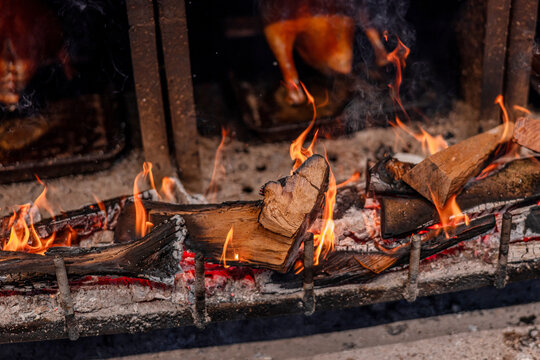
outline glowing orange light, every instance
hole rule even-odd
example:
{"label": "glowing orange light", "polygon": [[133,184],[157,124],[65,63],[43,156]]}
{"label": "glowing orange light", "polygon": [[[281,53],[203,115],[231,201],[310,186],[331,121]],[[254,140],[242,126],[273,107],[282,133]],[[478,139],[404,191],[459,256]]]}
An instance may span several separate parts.
{"label": "glowing orange light", "polygon": [[524,107],[518,105],[514,105],[513,108],[515,110],[520,111],[526,114],[531,114],[531,111],[528,109]]}
{"label": "glowing orange light", "polygon": [[315,123],[317,111],[316,113],[316,107],[314,99],[301,81],[301,85],[307,97],[308,101],[313,107],[313,116],[311,121],[308,127],[291,143],[290,150],[290,155],[291,159],[295,161],[291,173],[295,170],[309,157],[313,155],[313,149],[317,139],[318,129],[315,133],[310,145],[306,148],[303,147],[305,141],[307,136],[312,129]]}
{"label": "glowing orange light", "polygon": [[441,206],[440,202],[436,198],[432,192],[431,194],[432,198],[435,206],[439,215],[441,223],[430,228],[442,228],[445,232],[446,236],[449,237],[448,232],[450,229],[461,223],[466,223],[464,224],[469,225],[469,217],[465,214],[463,214],[460,208],[457,203],[456,199],[456,195],[452,195],[444,205],[445,206]]}
{"label": "glowing orange light", "polygon": [[[230,243],[232,246],[232,242],[234,233],[234,228],[232,225],[231,228],[228,233],[226,237],[226,240],[223,247],[222,254],[220,259],[220,263],[222,263],[225,268],[229,267],[226,262],[227,260],[227,249]],[[238,253],[233,249],[234,253],[234,259],[237,260],[239,259]]]}
{"label": "glowing orange light", "polygon": [[[336,200],[337,188],[335,178],[331,169],[330,169],[328,190],[325,194],[325,206],[323,212],[323,219],[322,232],[318,234],[314,234],[314,246],[316,247],[314,255],[314,265],[318,265],[321,254],[322,254],[324,259],[329,252],[333,250],[335,240],[334,231],[335,225],[333,219],[333,213]],[[326,157],[326,151],[325,153],[325,159]]]}
{"label": "glowing orange light", "polygon": [[497,169],[503,165],[502,163],[494,163],[490,164],[482,170],[482,172],[474,179],[476,180],[480,180],[485,178],[495,171]]}
{"label": "glowing orange light", "polygon": [[173,179],[169,177],[164,177],[162,180],[162,184],[160,193],[162,194],[162,198],[166,201],[169,202],[174,202],[175,200],[175,196],[174,191],[176,187],[176,183],[175,183],[174,179]]}
{"label": "glowing orange light", "polygon": [[60,243],[55,243],[56,237],[56,231],[54,231],[48,236],[44,237],[40,236],[34,226],[35,221],[34,216],[39,210],[44,210],[54,219],[54,212],[51,206],[46,199],[47,187],[38,177],[37,180],[45,188],[36,199],[33,205],[29,204],[25,204],[18,207],[10,218],[7,227],[10,233],[9,238],[2,246],[2,251],[19,251],[43,255],[51,246],[70,246],[70,237],[63,239]]}
{"label": "glowing orange light", "polygon": [[94,199],[96,202],[100,210],[103,214],[104,218],[104,223],[103,221],[102,229],[107,229],[107,212],[104,204],[94,193],[93,195]]}
{"label": "glowing orange light", "polygon": [[350,183],[355,182],[359,179],[360,179],[361,175],[359,171],[356,171],[350,178],[337,185],[337,187],[338,189],[343,187]]}
{"label": "glowing orange light", "polygon": [[431,135],[420,126],[420,133],[415,132],[411,128],[406,125],[396,116],[395,123],[391,122],[389,123],[394,127],[400,129],[411,136],[422,144],[422,148],[423,152],[427,155],[431,155],[436,153],[448,147],[447,143],[441,135],[433,136]]}
{"label": "glowing orange light", "polygon": [[140,181],[148,179],[153,189],[155,189],[152,172],[152,163],[148,162],[143,162],[143,171],[138,174],[135,179],[133,185],[133,194],[136,217],[135,227],[137,236],[142,237],[146,235],[149,229],[152,225],[147,220],[147,215],[141,200],[140,195],[141,192],[139,186]]}
{"label": "glowing orange light", "polygon": [[223,149],[226,139],[229,135],[230,132],[228,128],[222,126],[221,131],[221,140],[216,151],[213,170],[211,180],[205,194],[208,200],[212,201],[212,202],[216,200],[218,189],[217,183],[219,178],[218,173],[225,174],[225,169],[222,162],[222,157]]}
{"label": "glowing orange light", "polygon": [[503,113],[503,122],[505,126],[504,127],[503,133],[500,141],[503,142],[506,137],[509,130],[509,116],[503,101],[503,97],[502,95],[498,95],[495,100],[495,104],[499,105]]}

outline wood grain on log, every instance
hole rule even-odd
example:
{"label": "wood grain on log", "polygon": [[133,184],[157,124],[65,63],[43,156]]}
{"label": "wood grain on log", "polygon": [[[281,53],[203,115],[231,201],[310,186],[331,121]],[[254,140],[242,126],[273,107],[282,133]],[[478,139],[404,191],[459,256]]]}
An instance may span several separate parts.
{"label": "wood grain on log", "polygon": [[453,195],[458,193],[472,176],[476,176],[485,166],[499,145],[511,139],[513,132],[513,123],[509,122],[483,133],[476,135],[438,152],[422,161],[405,174],[402,179],[420,194],[430,201],[443,205]]}
{"label": "wood grain on log", "polygon": [[[507,202],[540,197],[540,161],[537,157],[512,161],[495,173],[483,179],[472,182],[458,195],[456,200],[462,211],[466,212],[469,209],[485,204],[500,202]],[[388,238],[406,234],[440,221],[436,208],[429,202],[423,198],[412,198],[384,196],[380,199],[381,207],[381,232],[383,237]]]}
{"label": "wood grain on log", "polygon": [[536,152],[540,152],[540,119],[528,117],[523,117],[518,119],[515,125],[514,129],[513,138],[518,144],[530,149]]}
{"label": "wood grain on log", "polygon": [[119,275],[132,276],[168,282],[173,280],[175,275],[179,270],[179,262],[181,258],[178,252],[181,248],[178,242],[182,242],[187,232],[183,226],[183,220],[179,217],[174,219],[170,219],[159,225],[143,238],[131,242],[103,247],[86,249],[76,247],[52,248],[44,255],[40,255],[21,252],[12,252],[0,251],[0,282],[20,281],[31,278],[56,275],[54,257],[60,255],[64,260],[68,275]]}
{"label": "wood grain on log", "polygon": [[145,209],[149,210],[150,222],[159,222],[163,219],[178,214],[184,218],[189,232],[189,237],[186,243],[189,247],[203,252],[208,260],[219,264],[228,233],[233,228],[233,238],[228,244],[225,258],[227,265],[250,265],[285,272],[289,269],[293,262],[300,243],[308,236],[307,231],[312,223],[322,210],[325,192],[328,186],[329,167],[325,159],[317,154],[309,159],[289,177],[267,184],[264,189],[265,201],[244,201],[205,205],[176,205],[152,202],[144,202]]}

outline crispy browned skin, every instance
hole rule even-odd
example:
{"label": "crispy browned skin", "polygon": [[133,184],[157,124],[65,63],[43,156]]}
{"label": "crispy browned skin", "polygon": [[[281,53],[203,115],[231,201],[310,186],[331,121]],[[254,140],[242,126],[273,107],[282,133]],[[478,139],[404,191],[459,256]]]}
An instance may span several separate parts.
{"label": "crispy browned skin", "polygon": [[0,0],[0,103],[11,105],[16,104],[19,100],[20,92],[24,89],[39,67],[58,59],[66,61],[67,57],[63,55],[63,38],[61,28],[56,15],[40,0]]}

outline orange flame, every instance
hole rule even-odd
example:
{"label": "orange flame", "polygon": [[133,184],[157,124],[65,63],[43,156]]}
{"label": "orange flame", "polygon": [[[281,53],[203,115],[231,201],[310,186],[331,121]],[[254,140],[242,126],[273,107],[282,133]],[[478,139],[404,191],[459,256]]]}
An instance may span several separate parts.
{"label": "orange flame", "polygon": [[[322,233],[318,234],[314,234],[314,245],[316,248],[314,254],[314,265],[318,265],[321,253],[325,259],[329,252],[334,249],[335,238],[334,231],[335,225],[333,219],[333,213],[336,200],[337,188],[335,178],[331,169],[330,168],[329,184],[327,192],[325,194],[325,206],[323,212],[323,220]],[[325,157],[328,161],[325,150]]]}
{"label": "orange flame", "polygon": [[[11,217],[8,224],[8,228],[10,232],[9,238],[6,243],[2,246],[2,251],[19,251],[43,255],[51,246],[71,246],[71,237],[69,236],[59,243],[54,243],[56,239],[56,230],[46,237],[41,237],[38,233],[34,226],[34,214],[41,209],[49,213],[54,220],[54,211],[46,199],[47,187],[38,177],[37,181],[45,187],[41,194],[37,197],[32,207],[30,203],[19,206]],[[27,220],[29,220],[29,226]]]}
{"label": "orange flame", "polygon": [[313,149],[317,139],[318,129],[316,131],[310,145],[306,148],[303,147],[305,141],[307,136],[312,129],[315,123],[317,111],[317,108],[313,97],[308,91],[302,82],[300,83],[307,97],[308,101],[313,107],[313,116],[311,121],[308,127],[291,143],[290,150],[290,155],[291,159],[295,161],[291,173],[295,170],[308,158],[313,155]]}
{"label": "orange flame", "polygon": [[518,105],[514,105],[513,108],[514,110],[523,112],[524,113],[528,115],[531,114],[531,111],[528,109],[524,107]]}
{"label": "orange flame", "polygon": [[162,180],[162,184],[160,193],[162,194],[160,198],[168,202],[174,202],[175,200],[174,190],[176,186],[175,180],[169,177],[164,177]]}
{"label": "orange flame", "polygon": [[509,115],[503,101],[503,97],[502,95],[498,95],[495,100],[495,104],[499,105],[503,113],[503,119],[504,127],[503,134],[502,134],[500,142],[504,142],[507,136],[509,129]]}
{"label": "orange flame", "polygon": [[361,173],[358,171],[356,171],[350,178],[344,181],[337,185],[337,187],[338,189],[343,187],[350,183],[355,182],[361,177]]}
{"label": "orange flame", "polygon": [[[231,228],[228,233],[223,248],[222,254],[220,258],[220,263],[222,263],[225,268],[229,267],[226,262],[227,261],[226,256],[227,258],[227,249],[230,243],[232,246],[232,242],[234,233],[234,228],[232,225]],[[234,260],[237,261],[239,260],[239,254],[235,251],[237,250],[233,249],[234,255]]]}
{"label": "orange flame", "polygon": [[416,140],[422,144],[422,149],[425,155],[431,155],[436,153],[448,147],[447,143],[441,135],[433,136],[431,135],[420,126],[420,133],[414,132],[411,128],[406,125],[396,116],[396,120],[395,123],[389,122],[393,127],[398,128],[402,130],[411,136]]}
{"label": "orange flame", "polygon": [[104,204],[94,193],[93,195],[94,199],[96,202],[101,212],[103,213],[104,217],[104,221],[102,227],[103,230],[107,229],[107,212]]}
{"label": "orange flame", "polygon": [[448,232],[449,229],[453,228],[459,224],[464,222],[467,225],[469,225],[469,217],[465,214],[463,214],[460,208],[457,203],[456,199],[456,195],[452,195],[444,205],[443,207],[432,192],[431,194],[431,195],[441,221],[440,224],[435,225],[431,228],[442,228],[445,232],[447,238],[449,237]]}
{"label": "orange flame", "polygon": [[229,136],[230,130],[222,125],[221,130],[221,140],[216,151],[213,170],[211,180],[207,189],[204,195],[211,201],[215,201],[217,196],[218,188],[217,182],[218,178],[218,172],[225,174],[225,169],[222,163],[222,154],[224,145],[227,137]]}
{"label": "orange flame", "polygon": [[153,224],[147,221],[147,215],[141,200],[140,197],[141,190],[140,192],[139,185],[140,181],[148,179],[153,189],[155,190],[155,186],[152,171],[152,162],[143,162],[143,171],[138,174],[135,179],[133,185],[133,194],[136,217],[136,232],[137,236],[142,237],[146,235],[149,229]]}
{"label": "orange flame", "polygon": [[410,53],[410,49],[402,43],[398,37],[397,39],[398,43],[395,49],[391,52],[387,54],[387,61],[393,64],[395,68],[396,72],[395,80],[393,84],[389,84],[391,91],[391,96],[394,101],[398,104],[404,113],[406,113],[401,102],[399,93],[402,80],[402,71],[406,65],[406,60]]}

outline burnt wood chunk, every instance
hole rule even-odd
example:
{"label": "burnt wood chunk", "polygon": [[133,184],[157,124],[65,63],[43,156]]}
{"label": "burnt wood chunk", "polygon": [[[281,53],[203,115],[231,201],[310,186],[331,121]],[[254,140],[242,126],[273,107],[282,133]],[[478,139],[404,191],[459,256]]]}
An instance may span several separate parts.
{"label": "burnt wood chunk", "polygon": [[523,117],[518,119],[514,127],[513,140],[518,143],[518,144],[536,152],[540,152],[540,119],[536,118],[527,117]]}
{"label": "burnt wood chunk", "polygon": [[[228,233],[233,227],[233,237],[228,243],[224,259],[227,265],[247,265],[266,268],[282,272],[286,272],[294,262],[300,243],[312,234],[307,231],[313,221],[321,212],[324,202],[324,194],[327,189],[329,172],[328,165],[322,157],[316,155],[307,160],[293,175],[272,183],[270,188],[273,193],[263,201],[243,201],[204,205],[177,205],[154,202],[144,202],[145,209],[149,210],[150,222],[158,223],[164,219],[177,214],[184,218],[190,235],[186,243],[188,248],[202,252],[209,262],[220,263]],[[263,226],[259,221],[261,212],[265,212],[267,223],[274,224],[273,231]],[[295,216],[295,222],[283,221],[282,216]],[[272,206],[272,211],[264,211],[268,203]],[[269,191],[267,184],[265,194]],[[285,229],[279,228],[282,223]]]}
{"label": "burnt wood chunk", "polygon": [[325,159],[319,155],[314,155],[304,162],[305,163],[290,176],[286,178],[284,185],[277,181],[268,182],[263,188],[264,196],[264,205],[259,217],[259,222],[264,228],[287,237],[293,236],[301,227],[307,215],[312,211],[321,190],[328,180],[329,167]]}
{"label": "burnt wood chunk", "polygon": [[[501,169],[485,178],[470,183],[456,198],[458,204],[463,212],[475,207],[503,202],[512,203],[540,198],[540,159],[536,158],[513,160]],[[380,200],[381,204],[381,232],[383,237],[388,238],[408,233],[441,221],[434,205],[423,198],[412,198],[383,196]]]}
{"label": "burnt wood chunk", "polygon": [[427,158],[414,167],[403,176],[402,180],[431,202],[435,201],[442,205],[453,195],[458,193],[471,177],[475,176],[483,169],[490,158],[499,145],[511,139],[513,131],[513,123],[509,122],[483,133],[476,135],[443,150]]}
{"label": "burnt wood chunk", "polygon": [[402,181],[402,177],[413,167],[416,166],[414,164],[400,161],[391,157],[386,157],[386,158],[376,163],[372,166],[368,168],[366,179],[366,191],[378,194],[415,194],[415,192],[409,185]]}
{"label": "burnt wood chunk", "polygon": [[58,256],[63,258],[69,276],[100,275],[120,275],[137,277],[166,282],[172,282],[176,273],[180,270],[179,266],[181,247],[187,232],[180,217],[175,217],[160,224],[144,237],[127,243],[87,249],[75,247],[55,247],[50,249],[43,255],[20,252],[14,252],[0,251],[0,283],[5,283],[21,281],[33,278],[41,278],[56,275],[56,270],[53,259]]}

